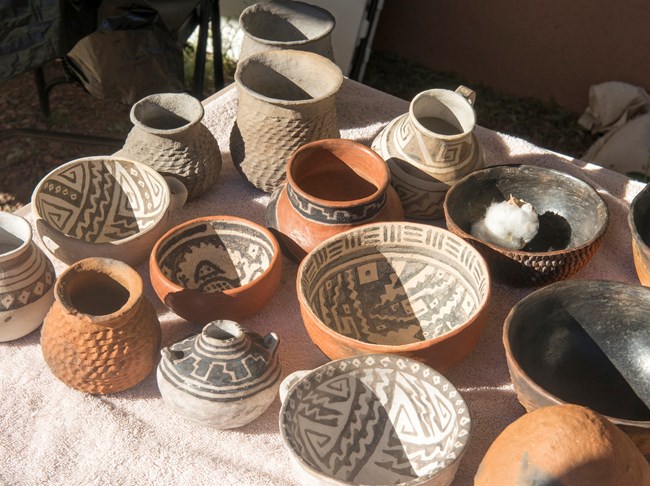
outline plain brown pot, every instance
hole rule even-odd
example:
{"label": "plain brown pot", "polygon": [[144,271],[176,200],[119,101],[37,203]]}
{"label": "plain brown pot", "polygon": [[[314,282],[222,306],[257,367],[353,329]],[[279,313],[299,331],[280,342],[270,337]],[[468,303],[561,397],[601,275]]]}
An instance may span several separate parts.
{"label": "plain brown pot", "polygon": [[41,342],[44,358],[54,375],[67,385],[81,391],[96,394],[119,392],[135,386],[149,375],[158,362],[161,339],[160,325],[153,306],[142,294],[143,284],[137,272],[121,261],[103,258],[89,258],[73,264],[60,276],[55,285],[55,302],[45,318],[41,335]]}
{"label": "plain brown pot", "polygon": [[372,149],[351,140],[339,139],[329,139],[308,143],[296,150],[287,163],[287,183],[273,195],[267,210],[267,225],[278,232],[286,250],[298,261],[324,240],[354,227],[371,222],[398,221],[403,219],[402,207],[396,192],[389,184],[389,171],[385,162]]}

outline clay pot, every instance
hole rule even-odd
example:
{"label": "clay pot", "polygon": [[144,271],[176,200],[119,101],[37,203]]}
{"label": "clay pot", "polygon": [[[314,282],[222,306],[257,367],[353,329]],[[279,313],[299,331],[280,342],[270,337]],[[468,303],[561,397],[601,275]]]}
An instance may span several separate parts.
{"label": "clay pot", "polygon": [[276,398],[280,382],[281,368],[277,352],[279,340],[275,332],[263,337],[247,332],[234,321],[216,321],[204,327],[201,334],[191,337],[161,350],[162,358],[157,369],[157,381],[165,405],[183,417],[202,425],[222,429],[241,427],[258,418]]}
{"label": "clay pot", "polygon": [[180,180],[187,187],[188,199],[194,199],[214,187],[220,173],[222,162],[220,151],[216,140],[212,134],[201,122],[204,115],[203,105],[194,97],[183,93],[164,93],[147,96],[133,105],[130,112],[130,118],[134,126],[128,134],[124,147],[114,155],[144,163],[164,175],[172,176]]}
{"label": "clay pot", "polygon": [[300,371],[288,376],[281,386],[280,429],[283,441],[291,457],[295,472],[303,485],[348,485],[353,484],[376,485],[450,485],[453,480],[470,437],[471,422],[467,407],[462,397],[451,383],[436,371],[419,362],[396,356],[374,354],[343,359],[328,363],[312,371]]}
{"label": "clay pot", "polygon": [[454,366],[464,359],[476,345],[485,321],[490,294],[490,280],[486,263],[475,249],[458,237],[441,228],[415,223],[385,223],[369,224],[344,232],[325,241],[306,256],[298,269],[297,290],[303,322],[312,341],[331,359],[374,353],[398,354],[424,362],[437,370],[445,370]]}
{"label": "clay pot", "polygon": [[37,231],[45,247],[59,259],[69,264],[90,257],[103,257],[121,260],[130,265],[136,265],[146,259],[158,238],[167,230],[171,213],[184,204],[187,193],[182,183],[170,177],[164,178],[154,170],[141,163],[110,156],[98,156],[77,159],[57,167],[42,179],[35,189],[32,198],[32,211]]}
{"label": "clay pot", "polygon": [[650,288],[618,282],[569,280],[549,285],[530,294],[514,306],[507,317],[503,329],[503,341],[509,372],[519,400],[528,411],[554,404],[571,403],[586,406],[602,414],[629,434],[644,454],[650,458],[650,373],[646,361],[639,358],[650,353],[650,330],[646,319],[650,312]]}
{"label": "clay pot", "polygon": [[55,272],[51,263],[40,249],[32,242],[32,230],[30,224],[20,216],[5,212],[0,212],[0,342],[13,340],[25,336],[40,326],[53,301],[53,289],[55,278]]}
{"label": "clay pot", "polygon": [[393,185],[400,196],[407,217],[417,219],[442,218],[442,203],[446,190],[462,177],[483,166],[484,160],[481,146],[473,133],[476,123],[474,108],[475,92],[461,85],[456,91],[433,89],[419,93],[410,103],[409,112],[391,121],[373,141],[372,148],[387,161],[391,171]]}
{"label": "clay pot", "polygon": [[159,298],[178,315],[189,321],[202,324],[218,319],[243,320],[260,310],[270,299],[279,285],[282,271],[280,249],[276,240],[268,230],[248,220],[227,216],[208,216],[183,223],[166,233],[155,245],[150,257],[150,274],[152,284]]}
{"label": "clay pot", "polygon": [[317,6],[297,1],[276,1],[271,2],[263,1],[252,5],[243,10],[239,20],[239,24],[244,34],[239,57],[240,61],[255,53],[278,49],[291,49],[316,53],[334,61],[331,35],[336,23],[334,17],[326,10]]}
{"label": "clay pot", "polygon": [[291,154],[301,145],[315,140],[339,137],[335,101],[335,97],[343,81],[342,73],[334,63],[317,54],[292,50],[278,50],[254,54],[238,64],[235,76],[239,102],[230,145],[233,161],[244,177],[256,187],[267,192],[277,189],[284,180],[286,163]]}
{"label": "clay pot", "polygon": [[525,415],[508,426],[491,445],[478,468],[474,482],[474,486],[511,485],[528,485],[539,484],[573,486],[596,485],[608,486],[627,485],[650,485],[650,466],[628,437],[603,417],[588,408],[572,405],[559,405],[545,407]]}
{"label": "clay pot", "polygon": [[294,259],[299,261],[318,244],[330,237],[357,226],[371,222],[403,220],[403,213],[398,196],[389,184],[389,172],[385,162],[374,151],[363,145],[350,140],[331,139],[312,142],[304,145],[294,152],[287,165],[287,183],[273,195],[267,209],[267,226],[277,231],[285,248]]}
{"label": "clay pot", "polygon": [[[506,165],[491,167],[475,171],[453,185],[447,193],[444,204],[445,218],[448,229],[474,245],[484,256],[495,279],[514,286],[543,285],[570,277],[584,267],[600,248],[609,220],[609,213],[606,203],[591,185],[573,176],[557,170],[530,165]],[[535,237],[521,250],[511,250],[472,235],[471,226],[483,219],[488,208],[494,203],[508,200],[512,196],[531,204],[539,216],[539,229]]]}
{"label": "clay pot", "polygon": [[650,239],[650,189],[646,185],[637,195],[633,200],[630,207],[628,218],[628,223],[631,231],[632,239],[632,248],[635,266],[637,275],[641,284],[645,286],[650,286],[650,249],[649,245]]}
{"label": "clay pot", "polygon": [[119,392],[135,386],[149,375],[158,362],[161,338],[161,330],[154,308],[142,293],[143,287],[142,281],[137,272],[121,261],[102,258],[89,258],[76,263],[63,272],[55,284],[55,302],[45,318],[41,335],[41,343],[45,361],[55,376],[72,388],[88,393],[99,394]]}

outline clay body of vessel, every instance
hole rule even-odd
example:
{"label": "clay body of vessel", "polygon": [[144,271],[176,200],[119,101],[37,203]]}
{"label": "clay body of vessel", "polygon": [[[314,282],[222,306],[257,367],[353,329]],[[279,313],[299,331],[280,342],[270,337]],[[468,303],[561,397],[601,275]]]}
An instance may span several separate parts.
{"label": "clay body of vessel", "polygon": [[121,260],[130,265],[135,265],[146,259],[158,238],[167,230],[170,213],[184,203],[187,194],[183,185],[178,181],[170,178],[166,179],[151,168],[141,163],[115,157],[99,156],[74,160],[58,167],[44,177],[35,189],[32,198],[32,211],[35,221],[36,228],[46,248],[59,259],[69,264],[90,257],[103,257]]}
{"label": "clay body of vessel", "polygon": [[13,340],[25,336],[40,326],[53,301],[53,290],[55,279],[55,272],[51,263],[44,254],[32,241],[32,229],[28,222],[20,216],[5,212],[0,212],[0,342]]}
{"label": "clay body of vessel", "polygon": [[142,281],[137,272],[121,261],[102,258],[89,258],[76,263],[68,268],[58,279],[55,286],[55,302],[45,318],[41,334],[41,343],[45,361],[55,376],[69,386],[81,391],[96,394],[119,392],[135,386],[149,375],[158,362],[161,339],[161,330],[154,308],[142,293]]}
{"label": "clay body of vessel", "polygon": [[[468,175],[449,189],[444,202],[445,219],[448,229],[474,245],[485,257],[495,278],[507,284],[525,286],[546,284],[570,277],[585,266],[601,246],[603,236],[608,225],[609,213],[605,202],[591,185],[566,173],[552,169],[530,165],[503,165],[478,170]],[[511,250],[478,238],[471,233],[472,225],[484,218],[487,210],[492,204],[508,200],[512,196],[531,204],[539,216],[539,229],[534,238],[520,250]]]}
{"label": "clay body of vessel", "polygon": [[647,355],[650,349],[650,328],[647,323],[647,317],[650,313],[650,289],[641,286],[608,281],[566,281],[552,284],[530,294],[513,307],[506,319],[503,330],[503,340],[509,371],[519,400],[528,411],[554,404],[571,403],[586,406],[602,414],[629,434],[645,455],[650,456],[650,375],[646,361],[639,358]]}
{"label": "clay body of vessel", "polygon": [[286,164],[289,157],[299,146],[314,140],[339,137],[335,101],[335,97],[343,81],[342,73],[335,64],[323,57],[313,53],[291,50],[277,50],[254,54],[238,64],[235,76],[238,95],[237,115],[230,142],[231,154],[235,165],[249,182],[263,191],[272,192],[284,181]]}
{"label": "clay body of vessel", "polygon": [[371,353],[394,353],[422,361],[438,370],[445,370],[460,362],[474,348],[483,327],[490,294],[490,280],[486,263],[475,249],[458,237],[443,229],[415,223],[387,223],[366,224],[330,238],[314,249],[301,263],[297,277],[297,292],[304,324],[313,342],[331,359]]}
{"label": "clay body of vessel", "polygon": [[411,101],[409,112],[391,121],[374,140],[372,146],[387,162],[391,172],[391,182],[399,194],[407,217],[417,219],[441,218],[443,214],[442,205],[446,191],[457,181],[472,171],[483,167],[484,161],[482,149],[473,132],[476,122],[474,109],[475,93],[462,85],[455,91],[436,89],[421,92]]}
{"label": "clay body of vessel", "polygon": [[634,261],[637,275],[641,284],[645,286],[650,286],[650,248],[649,244],[650,240],[650,191],[646,185],[637,195],[632,202],[629,210],[628,223],[631,231],[632,239],[632,248]]}
{"label": "clay body of vessel", "polygon": [[650,466],[628,437],[600,415],[588,408],[572,405],[556,405],[542,408],[525,415],[508,426],[491,445],[478,468],[474,484],[478,486],[507,485],[528,485],[539,484],[572,486],[595,485],[609,486],[650,484]]}
{"label": "clay body of vessel", "polygon": [[144,163],[164,175],[172,176],[180,180],[187,189],[189,199],[194,199],[214,187],[220,173],[222,161],[220,151],[216,140],[209,130],[201,123],[204,113],[203,105],[195,98],[185,93],[163,93],[147,96],[133,105],[130,114],[131,121],[134,125],[128,135],[123,148],[114,155]]}
{"label": "clay body of vessel", "polygon": [[157,242],[150,256],[150,274],[152,284],[159,298],[178,315],[189,321],[203,324],[219,319],[241,320],[259,311],[270,299],[280,283],[282,269],[280,249],[276,240],[268,230],[248,220],[227,216],[208,216],[186,222],[172,229]]}
{"label": "clay body of vessel", "polygon": [[318,6],[296,1],[268,1],[258,2],[244,9],[238,22],[244,34],[239,59],[243,60],[253,54],[264,51],[280,49],[289,49],[313,52],[334,61],[333,54],[331,35],[336,23],[334,17],[326,10]]}
{"label": "clay body of vessel", "polygon": [[380,354],[372,354],[333,361],[309,372],[297,372],[287,377],[281,386],[287,393],[281,393],[280,429],[284,443],[290,454],[297,474],[304,485],[332,485],[353,484],[376,485],[448,485],[453,481],[470,436],[471,422],[467,407],[462,397],[450,382],[437,372],[423,364],[403,357]]}
{"label": "clay body of vessel", "polygon": [[287,165],[287,183],[275,192],[267,209],[267,225],[278,232],[285,248],[293,258],[299,261],[318,244],[330,237],[362,224],[383,221],[398,221],[403,219],[403,211],[398,197],[389,184],[389,172],[385,163],[374,151],[363,145],[350,140],[331,139],[312,142],[301,146],[291,157]]}
{"label": "clay body of vessel", "polygon": [[165,404],[173,411],[190,420],[206,426],[222,429],[241,427],[256,419],[266,410],[276,397],[280,383],[281,368],[277,353],[279,341],[277,335],[271,333],[264,337],[247,332],[233,321],[216,321],[204,327],[200,335],[191,337],[162,350],[162,358],[157,369],[157,381]]}

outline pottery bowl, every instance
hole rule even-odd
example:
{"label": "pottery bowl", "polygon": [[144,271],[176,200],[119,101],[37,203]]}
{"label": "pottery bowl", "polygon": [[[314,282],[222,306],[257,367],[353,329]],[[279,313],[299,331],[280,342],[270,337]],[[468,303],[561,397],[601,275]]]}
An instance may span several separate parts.
{"label": "pottery bowl", "polygon": [[642,285],[646,286],[650,286],[650,188],[646,185],[637,195],[632,202],[629,210],[628,221],[632,237],[632,247],[635,266],[637,275]]}
{"label": "pottery bowl", "polygon": [[281,259],[279,246],[276,240],[268,230],[248,220],[229,216],[208,216],[188,221],[168,231],[155,245],[150,257],[150,274],[152,284],[159,298],[178,315],[189,321],[202,324],[218,319],[241,320],[260,310],[269,300],[279,285],[281,276]]}
{"label": "pottery bowl", "polygon": [[[561,171],[529,165],[511,165],[491,167],[471,173],[450,188],[445,198],[444,209],[447,228],[476,246],[488,262],[492,275],[500,281],[514,285],[542,285],[569,277],[585,266],[601,245],[603,236],[608,224],[608,210],[606,204],[593,187],[585,182]],[[510,250],[489,242],[481,240],[471,234],[472,225],[482,219],[492,203],[506,201],[511,195],[531,204],[539,216],[539,229],[537,234],[522,250]]]}
{"label": "pottery bowl", "polygon": [[422,224],[385,222],[365,225],[334,236],[316,247],[301,263],[297,277],[297,291],[304,324],[313,342],[328,356],[333,359],[371,353],[390,353],[414,358],[442,371],[460,362],[474,347],[482,329],[490,293],[490,280],[487,266],[480,253],[460,238],[443,229]]}
{"label": "pottery bowl", "polygon": [[650,354],[650,328],[647,323],[647,317],[650,313],[650,288],[617,282],[572,280],[553,284],[532,293],[515,305],[505,320],[503,339],[510,374],[519,399],[527,410],[555,404],[568,403],[586,406],[605,416],[628,432],[646,455],[650,452],[650,369],[647,365]]}
{"label": "pottery bowl", "polygon": [[156,241],[166,230],[171,211],[184,203],[187,193],[181,182],[171,178],[165,178],[149,167],[141,163],[111,156],[97,156],[77,159],[64,164],[53,170],[40,181],[32,194],[32,209],[37,231],[47,249],[59,259],[69,264],[90,257],[102,257],[120,260],[133,266],[146,259]]}
{"label": "pottery bowl", "polygon": [[286,378],[281,387],[280,429],[284,443],[290,454],[296,471],[303,484],[346,484],[447,485],[452,482],[470,436],[471,420],[463,398],[448,380],[426,365],[403,357],[381,354],[375,354],[332,361],[310,372],[299,371]]}

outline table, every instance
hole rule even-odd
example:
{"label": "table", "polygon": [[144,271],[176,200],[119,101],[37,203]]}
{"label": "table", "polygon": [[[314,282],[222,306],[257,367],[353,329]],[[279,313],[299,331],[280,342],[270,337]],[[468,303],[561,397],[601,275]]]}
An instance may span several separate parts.
{"label": "table", "polygon": [[[44,362],[39,345],[39,332],[0,346],[0,484],[256,484],[296,484],[278,429],[279,399],[260,418],[243,428],[227,431],[215,430],[190,424],[164,407],[153,374],[135,388],[115,395],[91,396],[72,390],[54,378]],[[523,413],[510,382],[501,340],[502,323],[510,308],[533,289],[517,289],[494,283],[486,327],[476,348],[465,361],[445,374],[467,400],[473,422],[471,439],[454,484],[469,485],[487,448],[501,430]],[[611,219],[601,249],[575,279],[604,279],[638,283],[633,265],[627,215],[630,201],[644,186],[616,173],[533,146],[522,140],[479,127],[475,131],[484,148],[488,165],[508,163],[531,164],[564,170],[594,185],[608,204]],[[235,170],[229,157],[229,137],[236,112],[236,91],[230,86],[206,100],[204,122],[216,137],[224,158],[222,173],[215,189],[172,216],[174,225],[201,215],[229,214],[264,223],[268,196],[249,185]],[[328,360],[310,340],[303,327],[295,291],[296,264],[286,259],[280,290],[260,313],[241,324],[263,335],[273,330],[279,334],[283,376],[300,369],[313,369]],[[407,110],[409,103],[346,79],[337,100],[341,136],[369,144],[387,122]],[[136,268],[143,277],[146,295],[154,304],[160,317],[165,347],[201,329],[187,322],[168,311],[157,299],[150,284],[146,263]],[[66,266],[54,260],[58,275]]]}

